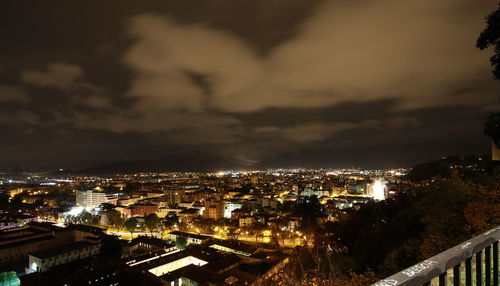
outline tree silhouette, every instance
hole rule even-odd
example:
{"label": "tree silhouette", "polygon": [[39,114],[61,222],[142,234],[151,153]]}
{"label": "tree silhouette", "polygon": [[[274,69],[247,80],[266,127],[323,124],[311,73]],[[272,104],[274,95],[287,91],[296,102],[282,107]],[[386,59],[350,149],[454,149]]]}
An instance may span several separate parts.
{"label": "tree silhouette", "polygon": [[482,31],[476,43],[476,47],[482,50],[486,49],[490,47],[494,47],[494,55],[490,59],[493,69],[493,74],[496,79],[500,80],[500,3],[499,8],[487,16],[486,19],[487,26],[483,32]]}
{"label": "tree silhouette", "polygon": [[135,230],[137,226],[138,220],[136,218],[132,217],[132,218],[127,219],[124,224],[125,229],[127,229],[131,234],[132,237],[132,234]]}
{"label": "tree silhouette", "polygon": [[175,243],[177,248],[181,250],[184,250],[186,247],[188,243],[187,240],[187,238],[183,236],[177,236]]}
{"label": "tree silhouette", "polygon": [[118,239],[114,237],[108,236],[102,240],[102,244],[100,249],[101,251],[101,255],[108,258],[115,259],[119,259],[122,255],[122,247]]}
{"label": "tree silhouette", "polygon": [[487,119],[484,128],[484,133],[489,137],[490,137],[494,144],[499,148],[500,148],[500,112],[496,112],[498,113],[491,114]]}
{"label": "tree silhouette", "polygon": [[159,223],[159,219],[157,215],[153,213],[148,215],[145,218],[145,224],[146,226],[149,230],[152,236],[152,231],[157,228],[157,227]]}
{"label": "tree silhouette", "polygon": [[121,213],[115,210],[109,210],[105,212],[105,216],[106,215],[108,220],[108,224],[115,228],[120,229],[123,227],[124,223],[124,219],[121,215]]}

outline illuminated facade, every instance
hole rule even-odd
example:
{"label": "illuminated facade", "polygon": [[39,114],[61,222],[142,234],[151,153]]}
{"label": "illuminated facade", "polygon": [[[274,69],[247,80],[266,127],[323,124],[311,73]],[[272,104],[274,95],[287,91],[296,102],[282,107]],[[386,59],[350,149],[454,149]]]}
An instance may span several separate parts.
{"label": "illuminated facade", "polygon": [[165,274],[190,265],[202,266],[208,263],[205,261],[192,256],[188,256],[159,266],[148,270],[150,272],[157,276],[160,276]]}
{"label": "illuminated facade", "polygon": [[86,191],[77,191],[76,194],[76,205],[84,208],[88,210],[92,209],[96,207],[97,207],[103,203],[107,203],[109,200],[105,193],[93,191],[94,190],[88,190]]}
{"label": "illuminated facade", "polygon": [[234,210],[241,209],[243,205],[242,204],[241,202],[226,202],[225,206],[224,207],[224,218],[226,218],[230,219]]}

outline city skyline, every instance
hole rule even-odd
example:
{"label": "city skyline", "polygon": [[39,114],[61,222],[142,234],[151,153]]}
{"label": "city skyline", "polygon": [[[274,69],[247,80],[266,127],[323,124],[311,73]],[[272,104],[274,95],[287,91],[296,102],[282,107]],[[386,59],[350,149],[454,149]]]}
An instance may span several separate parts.
{"label": "city skyline", "polygon": [[405,167],[455,154],[488,154],[491,142],[482,132],[487,115],[500,108],[500,88],[493,78],[489,60],[492,50],[481,51],[474,46],[485,25],[485,17],[497,7],[497,1],[421,1],[417,3],[344,1],[297,0],[291,1],[155,1],[140,4],[135,1],[80,1],[68,3],[6,2],[1,4],[0,53],[0,171],[23,170],[46,171],[62,169],[80,169],[120,161],[159,160],[163,158],[192,158],[183,163],[186,169],[195,168],[198,162],[244,169],[261,169],[287,167],[322,168],[356,167],[369,168],[390,168]]}

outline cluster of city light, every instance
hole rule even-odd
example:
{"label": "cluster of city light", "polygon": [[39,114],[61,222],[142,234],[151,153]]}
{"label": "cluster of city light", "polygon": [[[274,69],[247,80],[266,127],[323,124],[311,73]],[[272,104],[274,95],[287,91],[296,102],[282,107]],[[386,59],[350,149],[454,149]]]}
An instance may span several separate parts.
{"label": "cluster of city light", "polygon": [[80,214],[84,211],[85,211],[85,208],[79,206],[75,206],[70,209],[70,211],[66,212],[65,215],[74,216],[76,216]]}
{"label": "cluster of city light", "polygon": [[385,200],[385,197],[386,185],[383,181],[382,179],[376,179],[372,186],[372,196],[374,199],[375,200]]}

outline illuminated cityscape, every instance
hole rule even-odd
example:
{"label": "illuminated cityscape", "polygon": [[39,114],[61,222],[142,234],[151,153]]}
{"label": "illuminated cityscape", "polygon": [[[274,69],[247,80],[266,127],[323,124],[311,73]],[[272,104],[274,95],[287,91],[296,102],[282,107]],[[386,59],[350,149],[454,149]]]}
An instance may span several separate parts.
{"label": "illuminated cityscape", "polygon": [[112,286],[135,285],[182,286],[499,286],[500,190],[500,6],[497,0],[409,0],[189,0],[115,1],[103,0],[41,1],[1,1],[0,7],[0,286]]}

